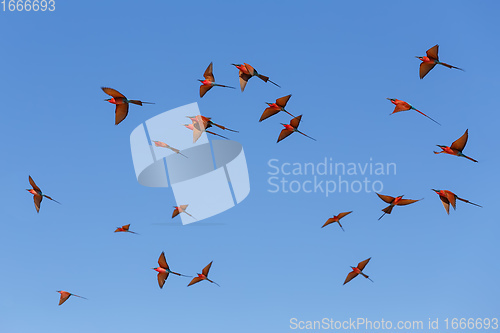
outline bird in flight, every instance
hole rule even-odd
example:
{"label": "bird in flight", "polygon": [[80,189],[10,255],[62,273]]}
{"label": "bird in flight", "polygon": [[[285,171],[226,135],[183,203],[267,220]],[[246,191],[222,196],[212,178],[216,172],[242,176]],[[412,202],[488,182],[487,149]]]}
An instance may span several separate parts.
{"label": "bird in flight", "polygon": [[168,264],[167,264],[164,252],[162,252],[158,260],[158,263],[159,267],[155,268],[151,268],[157,272],[158,272],[157,276],[159,287],[162,288],[169,275],[170,274],[179,275],[177,276],[192,277],[175,272],[171,271]]}
{"label": "bird in flight", "polygon": [[130,224],[126,224],[128,225],[125,225],[121,227],[117,227],[117,229],[113,232],[127,232],[135,234],[138,234],[135,232],[133,232],[129,230]]}
{"label": "bird in flight", "polygon": [[173,151],[177,154],[179,154],[187,158],[188,158],[187,156],[181,153],[180,154],[180,150],[172,147],[165,143],[160,141],[153,141],[156,147],[168,148],[169,149]]}
{"label": "bird in flight", "polygon": [[362,272],[365,267],[368,263],[370,261],[371,257],[367,259],[359,263],[358,263],[357,267],[349,266],[353,269],[352,270],[347,276],[344,282],[344,285],[353,279],[360,274],[366,278],[373,282],[374,281],[370,279],[368,275],[367,275]]}
{"label": "bird in flight", "polygon": [[480,207],[483,207],[479,205],[471,202],[465,199],[459,197],[454,193],[448,190],[441,190],[431,189],[438,194],[441,201],[447,213],[449,214],[449,209],[450,203],[455,211],[456,207],[456,201],[457,199],[464,202]]}
{"label": "bird in flight", "polygon": [[463,71],[463,69],[444,63],[439,61],[438,52],[438,45],[433,46],[433,47],[426,51],[426,56],[415,56],[423,62],[420,65],[420,79],[422,79],[426,76],[428,72],[434,68],[436,64],[439,64],[449,68],[453,68],[458,69]]}
{"label": "bird in flight", "polygon": [[217,283],[209,279],[208,278],[209,271],[211,267],[213,261],[203,268],[201,275],[199,272],[197,277],[194,277],[188,285],[189,286],[190,286],[201,281],[206,280],[210,282],[215,284],[220,287]]}
{"label": "bird in flight", "polygon": [[203,132],[204,132],[217,136],[221,137],[225,139],[229,139],[228,138],[219,134],[215,133],[211,131],[208,131],[198,124],[190,123],[192,124],[183,124],[186,128],[192,130],[193,132],[193,143],[195,143],[201,136]]}
{"label": "bird in flight", "polygon": [[242,93],[243,92],[248,81],[251,77],[256,76],[258,77],[265,82],[269,82],[268,81],[277,86],[280,87],[279,85],[269,79],[269,77],[263,75],[258,73],[252,66],[246,63],[242,64],[231,64],[234,66],[239,69],[240,85]]}
{"label": "bird in flight", "polygon": [[351,211],[347,212],[343,212],[337,215],[330,218],[326,221],[322,227],[322,228],[330,224],[334,223],[338,223],[342,230],[345,231],[343,227],[340,222],[341,221],[339,220],[353,212]]}
{"label": "bird in flight", "polygon": [[404,101],[392,98],[386,98],[389,100],[395,105],[395,108],[392,114],[403,111],[414,110],[428,118],[434,122],[440,125],[442,125],[436,121],[422,112],[413,107],[412,105]]}
{"label": "bird in flight", "polygon": [[194,218],[192,215],[187,212],[186,211],[186,207],[187,209],[188,205],[181,205],[177,206],[174,206],[174,210],[172,214],[172,218],[173,218],[180,214],[180,213],[184,213]]}
{"label": "bird in flight", "polygon": [[71,296],[75,296],[80,298],[87,299],[87,298],[74,294],[64,291],[58,291],[56,292],[60,293],[60,298],[59,305],[61,305]]}
{"label": "bird in flight", "polygon": [[44,196],[45,197],[53,201],[60,204],[61,203],[57,201],[46,195],[42,193],[41,189],[36,185],[31,176],[29,176],[29,182],[32,187],[32,189],[26,189],[29,193],[33,194],[34,198],[34,203],[37,213],[39,213],[40,207],[41,202]]}
{"label": "bird in flight", "polygon": [[235,89],[234,87],[218,84],[215,83],[215,79],[213,73],[213,63],[211,62],[207,68],[203,75],[205,79],[206,80],[199,80],[202,84],[200,87],[200,98],[202,98],[211,88],[215,86],[224,87]]}
{"label": "bird in flight", "polygon": [[397,205],[398,206],[402,206],[411,204],[421,200],[423,199],[416,200],[408,199],[402,199],[403,195],[401,196],[395,197],[384,195],[382,195],[378,193],[376,193],[379,197],[381,199],[385,202],[390,204],[390,205],[382,210],[385,213],[377,220],[379,220],[386,214],[391,214],[392,209]]}
{"label": "bird in flight", "polygon": [[104,100],[116,105],[115,112],[115,125],[117,125],[121,122],[127,117],[130,103],[142,106],[144,104],[154,104],[154,103],[139,101],[141,100],[129,100],[122,94],[116,90],[108,87],[100,87],[104,92],[112,97]]}
{"label": "bird in flight", "polygon": [[206,117],[201,115],[197,115],[195,116],[187,116],[192,122],[194,125],[198,124],[200,129],[206,129],[211,127],[214,126],[221,128],[221,129],[239,133],[238,131],[234,130],[228,128],[213,122],[211,117]]}
{"label": "bird in flight", "polygon": [[433,152],[436,154],[444,153],[452,155],[464,157],[474,162],[478,162],[478,161],[474,159],[463,154],[462,152],[466,145],[468,138],[468,128],[463,135],[460,138],[453,142],[451,146],[437,145],[439,147],[443,150],[439,152]]}
{"label": "bird in flight", "polygon": [[291,120],[289,124],[285,124],[281,123],[285,128],[281,131],[278,139],[277,142],[279,142],[295,132],[297,132],[315,141],[317,140],[309,136],[298,130],[298,127],[300,123],[302,115],[299,115]]}
{"label": "bird in flight", "polygon": [[259,121],[260,122],[280,112],[281,111],[286,113],[295,118],[295,116],[290,113],[286,110],[285,111],[285,107],[288,101],[291,98],[292,94],[285,96],[277,99],[275,103],[267,103],[269,107],[265,109]]}

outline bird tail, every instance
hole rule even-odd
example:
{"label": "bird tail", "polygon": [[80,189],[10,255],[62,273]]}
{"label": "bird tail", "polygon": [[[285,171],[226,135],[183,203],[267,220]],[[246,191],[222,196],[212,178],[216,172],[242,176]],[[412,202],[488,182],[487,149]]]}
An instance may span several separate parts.
{"label": "bird tail", "polygon": [[301,132],[297,130],[297,132],[315,141],[317,141],[317,140]]}
{"label": "bird tail", "polygon": [[364,277],[368,279],[372,282],[374,281],[370,279],[369,276],[361,272],[360,274],[364,276]]}
{"label": "bird tail", "polygon": [[414,110],[418,112],[431,120],[439,125],[441,125],[441,124],[433,119],[422,112],[414,108]]}
{"label": "bird tail", "polygon": [[269,77],[259,74],[256,74],[257,78],[258,77],[265,82],[268,82],[269,81]]}
{"label": "bird tail", "polygon": [[461,198],[457,196],[456,199],[457,197],[457,199],[470,204],[480,207],[482,207],[482,206],[471,202],[465,199]]}
{"label": "bird tail", "polygon": [[149,102],[145,102],[138,100],[130,100],[127,102],[134,104],[142,106],[144,104],[156,104],[154,103]]}
{"label": "bird tail", "polygon": [[235,89],[235,87],[229,86],[218,84],[213,84],[216,86],[225,87]]}
{"label": "bird tail", "polygon": [[461,68],[460,68],[450,65],[446,63],[441,62],[438,64],[440,64],[451,69],[452,68],[457,69],[463,71],[465,71]]}
{"label": "bird tail", "polygon": [[377,220],[379,220],[384,216],[386,215],[384,214],[391,214],[392,210],[394,206],[392,205],[391,205],[387,207],[382,210],[385,213]]}
{"label": "bird tail", "polygon": [[462,156],[472,161],[477,163],[478,161],[472,158],[462,154]]}
{"label": "bird tail", "polygon": [[224,130],[226,130],[234,132],[239,133],[238,131],[227,128],[221,125],[217,124],[213,122],[212,123],[212,124]]}
{"label": "bird tail", "polygon": [[344,232],[345,232],[344,228],[343,227],[339,221],[338,223],[339,225]]}
{"label": "bird tail", "polygon": [[221,137],[225,139],[226,139],[230,140],[228,138],[223,136],[210,131],[206,131],[206,132],[211,134],[214,135]]}

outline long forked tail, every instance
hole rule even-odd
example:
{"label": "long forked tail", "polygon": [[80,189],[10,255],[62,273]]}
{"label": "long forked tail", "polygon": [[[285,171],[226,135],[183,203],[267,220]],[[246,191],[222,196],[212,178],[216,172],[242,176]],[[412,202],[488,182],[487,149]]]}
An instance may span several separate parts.
{"label": "long forked tail", "polygon": [[315,141],[317,141],[317,140],[305,134],[304,133],[297,130],[297,132]]}
{"label": "long forked tail", "polygon": [[474,162],[478,163],[478,161],[474,159],[463,154],[460,156],[462,156]]}
{"label": "long forked tail", "polygon": [[212,124],[224,130],[226,130],[234,132],[239,133],[238,131],[230,129],[221,125],[217,124],[213,122],[212,123]]}
{"label": "long forked tail", "polygon": [[127,102],[134,104],[142,106],[144,104],[156,104],[154,103],[149,102],[145,102],[138,100],[130,100]]}
{"label": "long forked tail", "polygon": [[380,220],[383,216],[384,218],[385,214],[391,214],[392,210],[394,206],[392,205],[391,205],[387,207],[382,210],[385,213],[381,216],[380,216],[378,220]]}
{"label": "long forked tail", "polygon": [[439,62],[439,64],[440,64],[451,69],[452,68],[457,69],[463,71],[465,71],[461,68],[460,68],[447,64],[448,63]]}
{"label": "long forked tail", "polygon": [[465,199],[461,198],[457,196],[456,199],[457,197],[457,199],[470,204],[477,206],[482,208],[482,206],[471,202]]}
{"label": "long forked tail", "polygon": [[213,84],[216,86],[230,88],[235,89],[235,87],[225,85],[217,84]]}
{"label": "long forked tail", "polygon": [[431,120],[439,125],[441,125],[441,124],[433,119],[422,112],[414,108],[414,110],[418,112]]}
{"label": "long forked tail", "polygon": [[366,278],[372,282],[374,281],[370,279],[369,276],[361,272],[362,275]]}
{"label": "long forked tail", "polygon": [[295,118],[297,117],[291,114],[291,113],[286,110],[283,110],[284,112],[288,114],[294,118]]}
{"label": "long forked tail", "polygon": [[210,131],[206,131],[206,132],[211,134],[214,135],[221,137],[225,139],[226,139],[230,140],[228,138],[223,136]]}
{"label": "long forked tail", "polygon": [[269,77],[265,76],[261,74],[256,74],[257,78],[258,77],[265,82],[268,82],[269,81]]}

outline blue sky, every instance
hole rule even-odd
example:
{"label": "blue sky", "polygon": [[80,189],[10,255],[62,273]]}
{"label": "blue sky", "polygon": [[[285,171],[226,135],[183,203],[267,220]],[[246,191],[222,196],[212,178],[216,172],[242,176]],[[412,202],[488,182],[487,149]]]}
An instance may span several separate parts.
{"label": "blue sky", "polygon": [[[495,151],[498,117],[498,3],[461,1],[426,4],[418,2],[257,2],[248,4],[195,2],[183,4],[158,1],[56,1],[55,12],[0,12],[2,73],[0,81],[3,115],[0,133],[2,148],[0,259],[2,263],[0,309],[0,332],[134,332],[156,328],[177,332],[211,331],[222,332],[289,332],[291,317],[306,320],[365,318],[372,320],[440,320],[440,331],[445,318],[496,317],[499,309],[498,221],[496,209],[499,158]],[[129,145],[130,132],[141,123],[162,112],[197,101],[201,113],[241,133],[223,133],[244,145],[252,190],[247,198],[233,209],[199,223],[185,226],[170,218],[175,203],[171,189],[142,187],[136,180]],[[269,160],[276,159],[281,163],[320,163],[326,158],[344,163],[396,163],[396,174],[367,177],[383,182],[383,194],[425,200],[406,207],[396,207],[391,215],[377,221],[385,204],[373,193],[271,193]],[[244,92],[216,87],[200,100],[198,80],[212,60],[217,83],[238,86],[237,70],[229,64],[247,62],[282,87],[251,78]],[[295,134],[276,145],[282,122],[290,121],[285,113],[258,123],[266,103],[292,93],[287,109],[294,114],[304,114],[300,129],[318,142]],[[171,276],[160,291],[153,268],[163,250],[172,269],[192,276],[213,260],[210,277],[222,287],[204,283],[185,288],[190,279]],[[141,107],[132,105],[128,116],[119,126],[114,126],[114,108],[99,87],[110,86],[130,97],[157,103]],[[417,56],[439,43],[441,60],[462,68],[466,72],[437,67],[420,81]],[[437,144],[449,145],[468,129],[470,138],[464,153],[480,161],[476,164],[462,158],[433,154]],[[448,217],[432,188],[448,189],[484,208],[459,202]],[[38,215],[26,190],[29,174],[47,194],[63,204],[44,200]],[[389,116],[394,107],[386,97],[406,100],[444,126],[440,126],[412,111]],[[372,256],[365,270],[374,283],[360,277],[342,286],[350,266]],[[320,228],[329,216],[351,209],[355,212],[344,219],[345,233],[336,225]],[[88,298],[71,298],[62,306],[57,306],[60,288]],[[115,227],[130,223],[138,235],[113,233]],[[310,176],[288,177],[287,180],[308,181]],[[365,175],[349,176],[348,181],[363,180]]]}

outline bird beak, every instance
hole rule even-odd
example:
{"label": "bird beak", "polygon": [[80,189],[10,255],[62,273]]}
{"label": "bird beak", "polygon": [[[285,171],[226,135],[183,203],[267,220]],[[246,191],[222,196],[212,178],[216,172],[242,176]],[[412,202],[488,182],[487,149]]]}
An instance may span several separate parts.
{"label": "bird beak", "polygon": [[203,82],[203,80],[198,79],[198,81]]}

